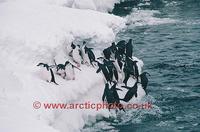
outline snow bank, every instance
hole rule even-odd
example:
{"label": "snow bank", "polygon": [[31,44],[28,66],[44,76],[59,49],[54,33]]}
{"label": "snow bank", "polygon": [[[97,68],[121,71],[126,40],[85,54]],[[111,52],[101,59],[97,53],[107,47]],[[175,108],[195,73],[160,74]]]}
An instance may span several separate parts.
{"label": "snow bank", "polygon": [[[101,13],[111,10],[115,1],[115,0],[87,0],[83,0],[90,2],[86,4],[81,0],[65,0],[14,0],[6,1],[0,1],[0,76],[0,81],[1,85],[0,90],[0,131],[5,132],[40,132],[79,131],[84,126],[85,122],[98,115],[109,116],[110,114],[106,109],[95,112],[95,110],[47,110],[43,108],[39,109],[33,109],[33,101],[39,101],[42,103],[77,103],[87,101],[99,103],[104,89],[103,79],[101,74],[96,74],[96,69],[81,65],[81,71],[75,70],[76,80],[67,81],[56,75],[56,80],[59,85],[58,86],[41,80],[38,75],[38,67],[35,66],[40,62],[52,63],[52,58],[59,54],[66,53],[66,48],[72,41],[83,40],[87,40],[95,48],[108,46],[115,38],[115,34],[121,29],[125,27],[125,19],[106,13]],[[144,92],[140,85],[138,91],[140,97],[144,96]],[[142,67],[143,65],[142,61],[139,61],[139,66]],[[119,95],[124,96],[124,92]],[[93,9],[91,10],[82,10],[84,9]],[[141,68],[138,70],[141,72]]]}
{"label": "snow bank", "polygon": [[[72,41],[78,39],[82,40],[85,39],[92,41],[94,47],[100,45],[107,45],[115,39],[115,35],[119,30],[125,26],[125,19],[113,15],[90,10],[85,10],[75,9],[64,6],[62,0],[57,1],[37,0],[15,0],[7,1],[5,0],[0,2],[0,68],[0,81],[1,85],[0,90],[0,131],[5,132],[46,132],[57,132],[57,129],[65,131],[75,131],[80,129],[84,124],[84,119],[88,116],[82,112],[74,112],[66,114],[68,118],[61,118],[61,111],[40,109],[36,110],[32,106],[34,101],[60,103],[65,103],[69,101],[80,101],[83,96],[94,88],[103,88],[102,76],[95,73],[95,69],[84,66],[81,67],[82,71],[76,71],[76,81],[68,81],[64,80],[58,76],[55,76],[59,85],[54,85],[39,79],[37,72],[38,68],[35,66],[40,62],[46,62],[50,63],[53,57],[62,50],[65,50],[66,46]],[[106,10],[109,9],[97,4],[100,1],[94,1],[97,10]],[[66,121],[66,125],[61,124],[64,119]],[[96,100],[99,100],[100,95],[99,93]]]}

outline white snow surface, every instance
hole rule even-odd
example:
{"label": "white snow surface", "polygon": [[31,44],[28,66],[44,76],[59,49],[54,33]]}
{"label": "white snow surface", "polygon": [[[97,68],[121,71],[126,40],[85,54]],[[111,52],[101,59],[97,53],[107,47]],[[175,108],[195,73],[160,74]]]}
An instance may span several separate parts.
{"label": "white snow surface", "polygon": [[[83,71],[75,70],[75,80],[65,80],[56,75],[56,80],[59,85],[55,85],[52,83],[48,83],[38,77],[38,68],[36,65],[40,62],[49,63],[53,64],[52,59],[57,55],[64,54],[67,46],[74,40],[78,38],[82,40],[92,40],[95,48],[98,44],[107,45],[115,40],[115,34],[124,27],[126,21],[122,18],[110,14],[98,12],[100,11],[104,12],[110,10],[114,0],[110,0],[106,6],[107,0],[102,0],[102,4],[99,0],[83,0],[86,1],[93,1],[86,5],[80,0],[74,0],[70,7],[70,0],[57,0],[26,0],[0,0],[0,6],[0,76],[0,132],[65,132],[80,131],[90,116],[95,116],[99,114],[103,116],[109,116],[110,114],[106,109],[98,111],[90,110],[57,110],[53,109],[47,110],[43,108],[39,109],[33,109],[33,101],[39,101],[42,103],[62,103],[73,102],[77,103],[87,101],[94,102],[100,102],[104,87],[103,79],[101,74],[96,74],[96,69],[94,68],[83,65],[79,68]],[[139,95],[143,96],[145,91],[141,91]],[[139,92],[143,88],[139,87]],[[88,7],[84,6],[92,6],[95,8]],[[141,66],[144,64],[140,61]]]}

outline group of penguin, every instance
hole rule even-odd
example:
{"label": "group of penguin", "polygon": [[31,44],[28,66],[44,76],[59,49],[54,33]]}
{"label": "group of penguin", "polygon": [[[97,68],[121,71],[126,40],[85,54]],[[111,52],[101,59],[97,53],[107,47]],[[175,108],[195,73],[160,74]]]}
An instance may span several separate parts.
{"label": "group of penguin", "polygon": [[[80,66],[81,64],[85,64],[90,65],[97,68],[96,73],[102,73],[104,78],[105,84],[104,92],[102,97],[102,101],[106,101],[110,105],[114,104],[118,106],[119,110],[124,110],[120,102],[121,101],[129,102],[134,96],[137,97],[137,93],[138,83],[140,83],[146,93],[148,81],[147,75],[151,75],[146,72],[140,73],[138,67],[138,60],[133,57],[133,50],[132,39],[129,39],[128,42],[122,40],[116,43],[114,42],[108,47],[104,49],[100,57],[96,58],[92,48],[86,46],[86,42],[84,40],[82,46],[76,45],[72,42],[70,46],[68,54],[70,58],[63,64],[57,64],[54,58],[54,64],[50,65],[44,63],[40,63],[36,66],[42,67],[44,71],[48,72],[49,76],[46,81],[55,83],[57,85],[59,84],[55,80],[54,72],[55,73],[60,76],[64,79],[71,80],[75,80],[75,75],[74,68],[75,68],[81,71]],[[120,87],[128,89],[127,93],[126,93],[124,98],[119,98],[118,90],[122,91],[122,89],[116,87],[119,82],[125,85]],[[127,83],[130,78],[136,79],[136,83],[132,86],[128,86]],[[109,108],[110,111],[110,106]]]}
{"label": "group of penguin", "polygon": [[[121,110],[125,111],[120,101],[128,102],[135,96],[137,99],[137,95],[138,83],[140,83],[145,92],[147,87],[148,81],[147,75],[151,76],[148,72],[144,72],[140,74],[138,67],[138,59],[135,59],[135,57],[133,57],[133,50],[132,39],[129,39],[127,43],[125,40],[123,40],[119,41],[116,45],[114,41],[111,45],[111,46],[103,50],[103,57],[96,58],[102,62],[101,64],[99,61],[96,61],[98,65],[99,69],[95,72],[99,73],[101,70],[103,74],[105,79],[105,85],[104,92],[102,97],[102,101],[106,101],[109,105],[108,109],[110,110],[110,109],[115,103],[115,107],[119,108],[119,110]],[[122,91],[122,89],[116,87],[118,82],[119,83],[123,83],[125,85],[120,87],[128,89],[127,93],[126,93],[124,98],[120,98],[117,91]],[[136,80],[135,84],[132,86],[128,86],[127,83],[130,77]],[[120,82],[119,75],[122,74],[122,82]]]}
{"label": "group of penguin", "polygon": [[76,45],[72,42],[66,53],[69,58],[64,61],[66,62],[59,64],[58,65],[54,57],[53,62],[53,63],[54,64],[50,65],[46,63],[40,63],[36,66],[38,66],[41,68],[43,76],[42,78],[48,82],[58,84],[56,81],[54,73],[55,74],[60,76],[64,79],[69,80],[75,80],[75,74],[74,70],[75,68],[81,71],[80,66],[81,64],[85,64],[94,66],[95,58],[95,56],[92,50],[94,48],[90,48],[86,46],[86,42],[84,41],[83,40],[83,44],[81,48],[80,45]]}

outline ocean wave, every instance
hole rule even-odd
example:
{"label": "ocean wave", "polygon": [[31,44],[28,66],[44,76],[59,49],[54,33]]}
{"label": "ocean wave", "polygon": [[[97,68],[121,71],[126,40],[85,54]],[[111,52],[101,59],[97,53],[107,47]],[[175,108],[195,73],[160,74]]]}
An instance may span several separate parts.
{"label": "ocean wave", "polygon": [[159,11],[155,10],[141,10],[134,8],[132,11],[132,13],[126,17],[127,21],[127,25],[139,26],[152,25],[157,25],[171,23],[175,23],[178,21],[170,18],[159,18],[154,15],[159,15],[160,13]]}

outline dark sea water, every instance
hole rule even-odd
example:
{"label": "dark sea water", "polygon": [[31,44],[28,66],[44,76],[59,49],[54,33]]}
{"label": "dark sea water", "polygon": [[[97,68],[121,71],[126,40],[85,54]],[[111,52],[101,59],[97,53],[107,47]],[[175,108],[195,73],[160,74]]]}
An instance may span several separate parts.
{"label": "dark sea water", "polygon": [[[200,132],[200,0],[172,0],[164,1],[160,7],[155,0],[153,1],[153,6],[146,4],[139,9],[145,12],[145,16],[140,13],[135,14],[135,18],[129,18],[133,19],[133,23],[130,22],[128,27],[117,35],[117,40],[133,38],[134,42],[134,55],[143,60],[144,64],[144,70],[149,72],[151,76],[149,79],[148,94],[144,100],[153,102],[154,108],[151,110],[147,110],[129,111],[125,114],[120,116],[115,119],[103,119],[90,126],[89,131],[109,131],[132,132],[153,132],[157,131],[162,132]],[[128,12],[125,12],[124,17],[129,16]],[[152,16],[152,10],[155,11]],[[134,14],[134,11],[129,12]],[[148,20],[149,16],[153,18],[149,19]]]}

